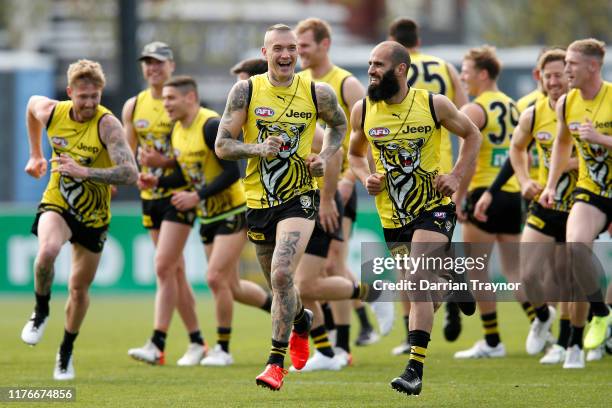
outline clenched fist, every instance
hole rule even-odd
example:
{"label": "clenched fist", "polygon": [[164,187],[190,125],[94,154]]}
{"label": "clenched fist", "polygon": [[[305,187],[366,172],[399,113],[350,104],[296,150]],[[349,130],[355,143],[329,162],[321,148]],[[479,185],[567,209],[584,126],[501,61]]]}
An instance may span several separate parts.
{"label": "clenched fist", "polygon": [[25,172],[29,175],[35,178],[39,178],[43,177],[46,173],[48,164],[46,159],[42,157],[31,157],[28,161],[25,168]]}

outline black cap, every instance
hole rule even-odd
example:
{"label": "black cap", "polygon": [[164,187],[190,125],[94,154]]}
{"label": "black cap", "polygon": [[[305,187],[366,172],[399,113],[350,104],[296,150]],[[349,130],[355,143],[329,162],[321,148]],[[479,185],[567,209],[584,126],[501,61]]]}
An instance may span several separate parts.
{"label": "black cap", "polygon": [[142,60],[145,58],[153,58],[160,61],[173,60],[173,53],[169,46],[165,43],[157,41],[154,41],[144,46],[144,47],[138,60]]}

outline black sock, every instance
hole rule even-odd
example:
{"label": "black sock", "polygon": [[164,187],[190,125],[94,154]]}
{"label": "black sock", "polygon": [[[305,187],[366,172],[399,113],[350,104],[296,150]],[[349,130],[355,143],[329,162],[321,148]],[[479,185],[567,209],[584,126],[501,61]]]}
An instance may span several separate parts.
{"label": "black sock", "polygon": [[154,330],[153,334],[151,338],[151,342],[162,352],[164,351],[165,347],[165,342],[167,334],[165,332],[158,330]]}
{"label": "black sock", "polygon": [[372,327],[367,315],[367,312],[365,306],[361,305],[363,306],[358,307],[355,311],[359,319],[362,329],[363,330],[368,330],[368,331],[372,330]]}
{"label": "black sock", "polygon": [[297,334],[302,334],[306,333],[309,329],[309,322],[307,317],[303,306],[301,306],[301,308],[297,313],[295,316],[293,323],[293,327]]}
{"label": "black sock", "polygon": [[200,330],[197,330],[189,334],[189,338],[191,343],[196,343],[202,345],[204,345],[204,341],[201,334]]}
{"label": "black sock", "polygon": [[288,342],[282,342],[272,339],[272,345],[269,358],[266,364],[274,364],[284,369],[284,360],[287,350],[288,346]]}
{"label": "black sock", "polygon": [[329,340],[327,332],[324,325],[320,325],[310,331],[310,335],[314,343],[316,349],[324,355],[328,357],[333,358],[334,356],[334,352],[331,344]]}
{"label": "black sock", "polygon": [[60,346],[60,354],[66,355],[70,355],[72,353],[73,349],[73,345],[75,340],[78,335],[78,331],[77,333],[69,333],[66,329],[64,332],[64,337],[62,342]]}
{"label": "black sock", "polygon": [[229,353],[229,345],[231,334],[231,328],[219,327],[218,326],[217,331],[218,338],[217,342],[221,347],[223,351]]}
{"label": "black sock", "polygon": [[413,368],[421,380],[423,376],[423,367],[427,349],[428,343],[430,340],[430,334],[421,330],[412,330],[409,334],[409,342],[411,346],[410,356],[409,358],[408,367]]}
{"label": "black sock", "polygon": [[609,314],[609,310],[607,305],[602,301],[591,301],[590,304],[590,308],[592,312],[593,315],[599,317],[604,317],[608,315]]}
{"label": "black sock", "polygon": [[269,313],[271,312],[272,299],[272,295],[271,294],[267,294],[267,297],[265,303],[259,308]]}
{"label": "black sock", "polygon": [[356,282],[354,284],[353,291],[351,295],[350,299],[356,299],[360,298],[361,290],[362,292],[361,286],[362,285]]}
{"label": "black sock", "polygon": [[46,295],[40,295],[37,293],[35,293],[36,303],[35,307],[35,311],[36,313],[41,315],[42,316],[48,316],[49,314],[49,303],[51,294],[50,293]]}
{"label": "black sock", "polygon": [[492,313],[481,315],[481,318],[485,334],[485,339],[487,344],[491,347],[495,347],[501,342],[498,329],[497,317],[496,312],[492,312]]}
{"label": "black sock", "polygon": [[570,319],[566,317],[561,317],[559,323],[559,334],[557,344],[565,349],[566,347],[567,349],[571,331]]}
{"label": "black sock", "polygon": [[377,290],[371,285],[367,283],[358,283],[359,293],[358,298],[366,302],[371,303],[376,301],[380,297],[383,292],[382,290]]}
{"label": "black sock", "polygon": [[336,346],[343,349],[348,353],[350,353],[349,339],[350,335],[350,325],[336,325],[337,334],[336,335]]}
{"label": "black sock", "polygon": [[406,333],[406,341],[408,345],[409,343],[409,335],[410,331],[409,326],[409,315],[404,315],[403,317]]}
{"label": "black sock", "polygon": [[571,325],[571,330],[570,337],[568,345],[568,347],[573,347],[571,346],[578,345],[582,350],[583,346],[583,339],[584,327],[577,327],[573,325]]}
{"label": "black sock", "polygon": [[333,314],[330,305],[326,302],[321,305],[322,310],[323,310],[325,325],[327,331],[335,330],[336,328],[333,317]]}
{"label": "black sock", "polygon": [[533,321],[536,315],[535,310],[530,302],[523,302],[521,305],[528,318],[530,322],[534,322]]}
{"label": "black sock", "polygon": [[535,309],[535,313],[537,318],[542,322],[544,322],[549,319],[550,313],[547,304],[545,304]]}

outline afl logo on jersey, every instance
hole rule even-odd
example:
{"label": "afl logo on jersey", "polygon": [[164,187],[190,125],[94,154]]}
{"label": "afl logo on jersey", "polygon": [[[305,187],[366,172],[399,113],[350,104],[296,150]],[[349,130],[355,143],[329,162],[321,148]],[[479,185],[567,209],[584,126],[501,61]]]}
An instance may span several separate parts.
{"label": "afl logo on jersey", "polygon": [[382,137],[386,136],[390,134],[390,130],[388,128],[382,127],[376,127],[378,128],[373,128],[369,130],[368,134],[372,137]]}
{"label": "afl logo on jersey", "polygon": [[540,141],[547,141],[551,140],[552,136],[549,132],[539,132],[536,134],[536,138]]}
{"label": "afl logo on jersey", "polygon": [[570,122],[568,125],[569,130],[572,132],[578,132],[579,126],[580,126],[580,122]]}
{"label": "afl logo on jersey", "polygon": [[255,115],[259,116],[260,117],[269,117],[274,116],[275,113],[274,110],[268,107],[256,107],[254,111]]}
{"label": "afl logo on jersey", "polygon": [[52,137],[51,140],[54,145],[60,147],[64,148],[65,147],[68,145],[68,141],[64,138],[60,137]]}
{"label": "afl logo on jersey", "polygon": [[141,129],[149,127],[149,121],[145,119],[140,119],[135,122],[135,126],[137,129]]}

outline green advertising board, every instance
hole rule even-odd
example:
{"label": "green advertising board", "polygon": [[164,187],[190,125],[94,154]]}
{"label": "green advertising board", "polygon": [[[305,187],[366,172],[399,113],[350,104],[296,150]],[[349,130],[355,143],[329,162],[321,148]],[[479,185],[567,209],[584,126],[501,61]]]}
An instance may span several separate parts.
{"label": "green advertising board", "polygon": [[[107,240],[96,276],[92,288],[93,292],[118,292],[151,291],[155,289],[154,248],[146,230],[142,227],[140,213],[137,207],[114,212]],[[23,210],[0,211],[0,292],[31,292],[33,288],[33,265],[38,246],[37,238],[29,232],[34,218],[34,213]],[[358,214],[358,220],[350,241],[349,267],[359,277],[361,242],[382,241],[382,232],[376,211],[363,211]],[[184,252],[187,277],[195,290],[208,290],[206,283],[206,262],[203,246],[199,239],[198,228],[193,228]],[[55,268],[54,289],[66,290],[70,271],[71,248],[68,243],[62,249],[56,261]],[[241,274],[264,285],[264,281],[252,245],[248,243],[244,250],[241,259]]]}

